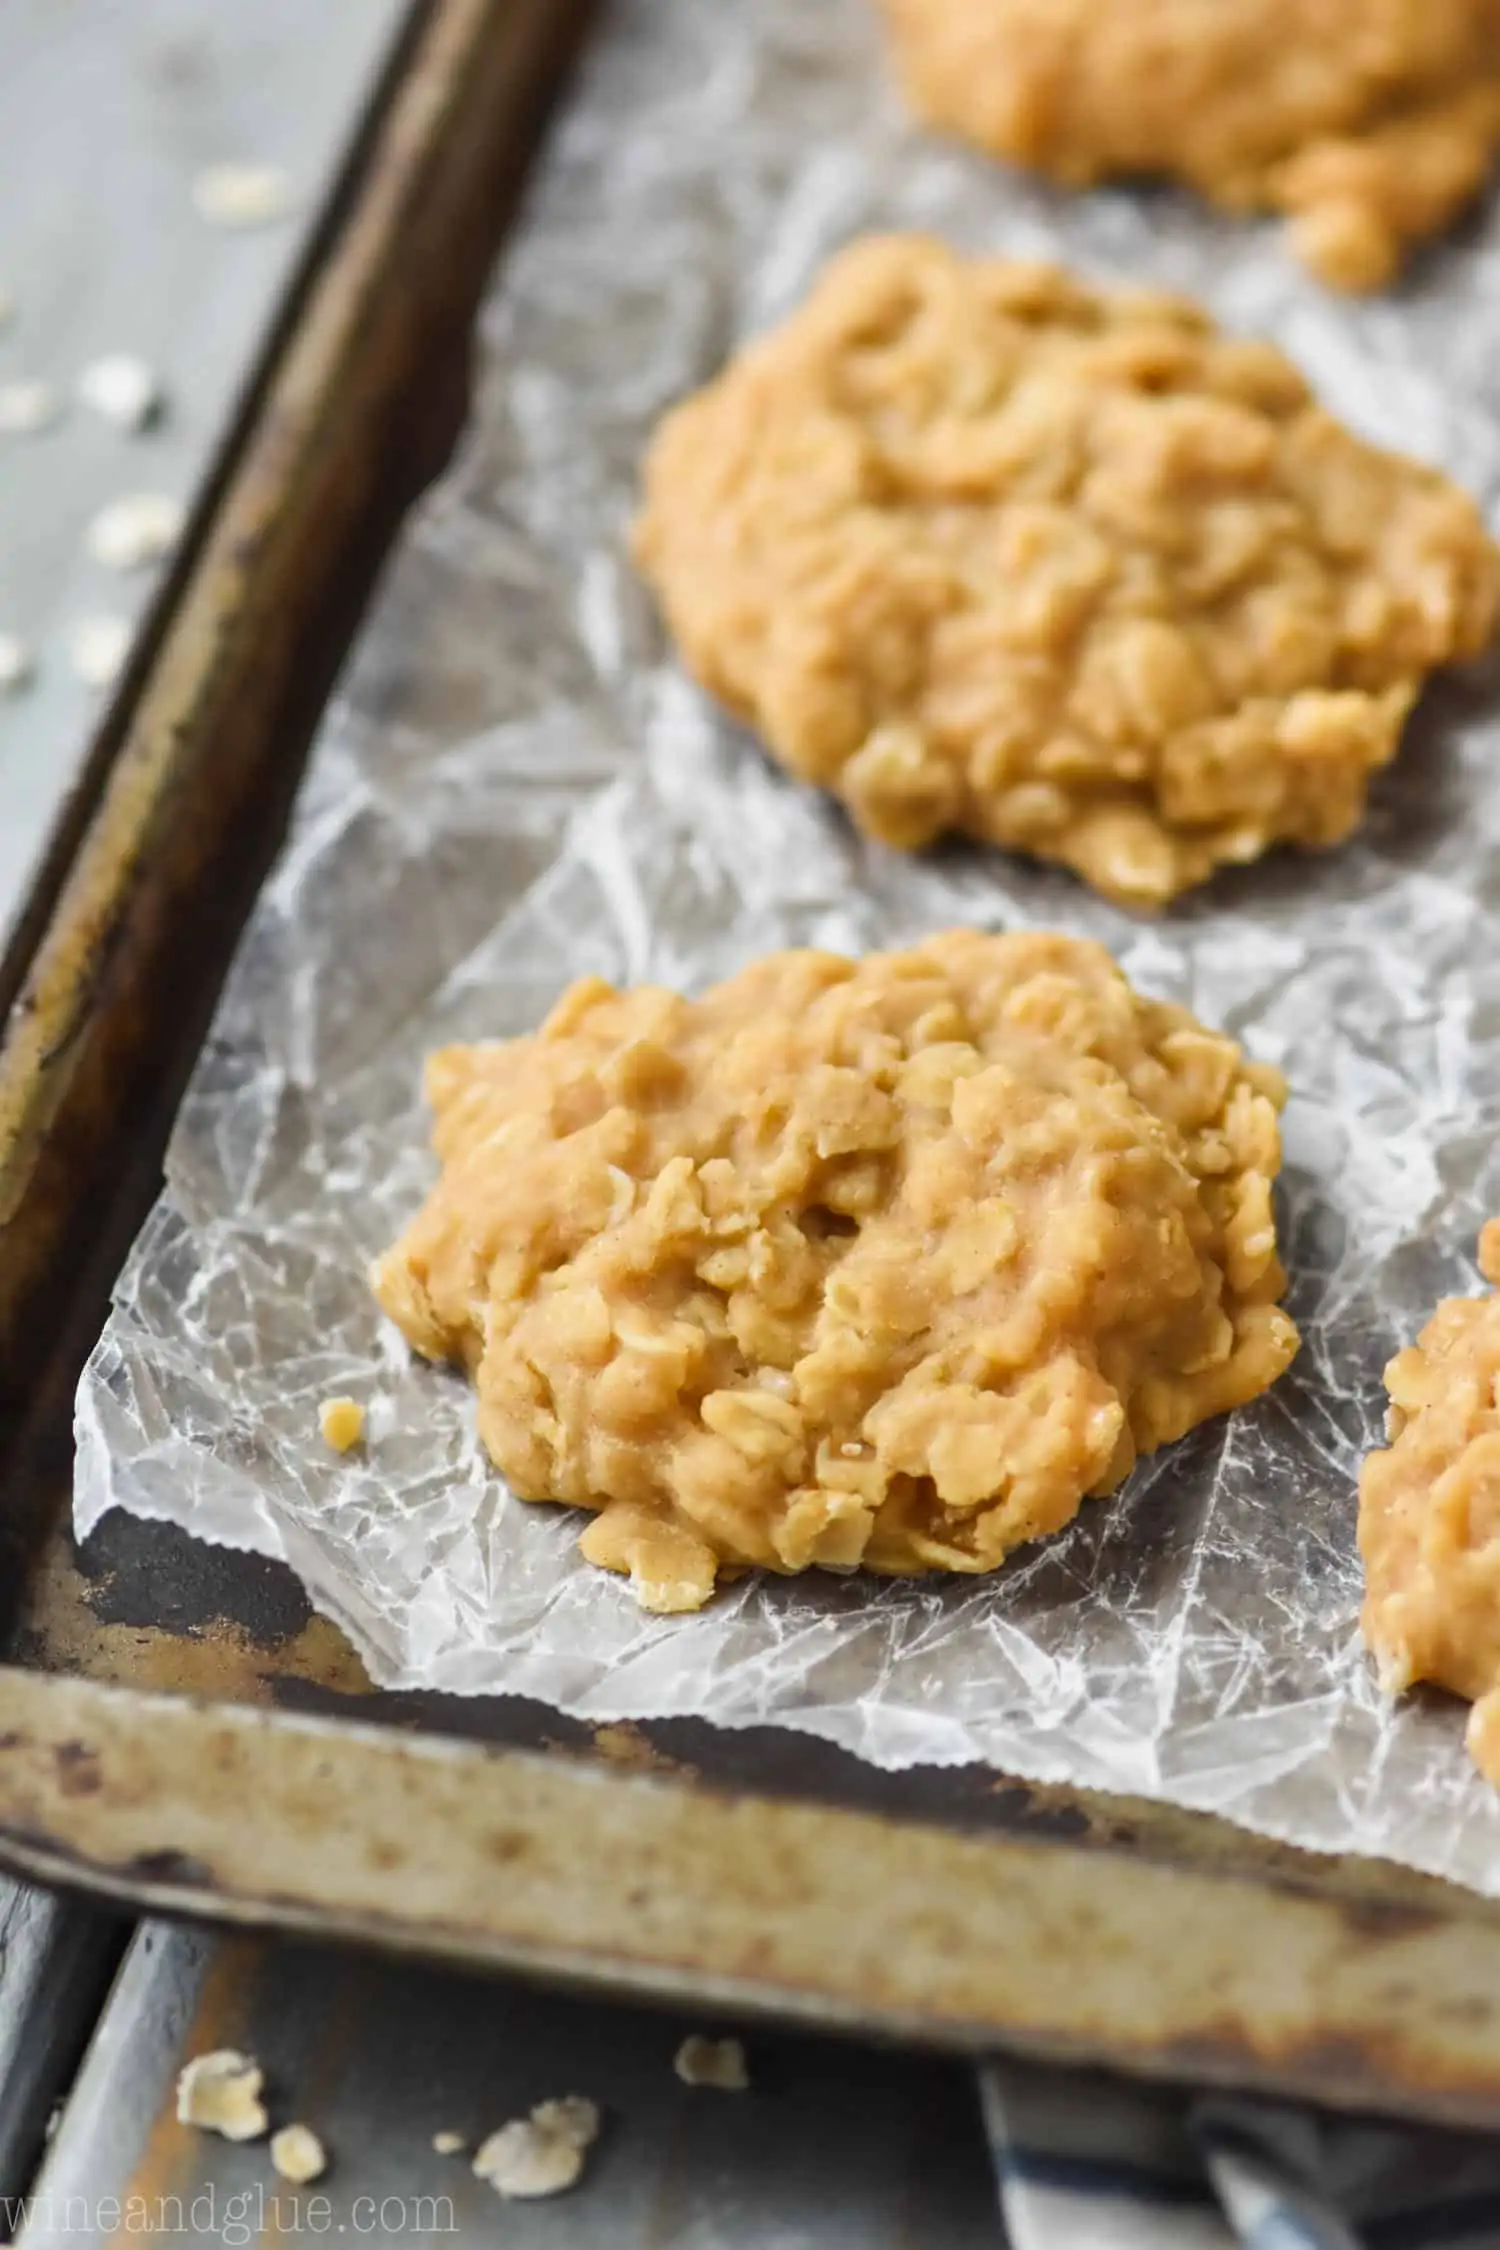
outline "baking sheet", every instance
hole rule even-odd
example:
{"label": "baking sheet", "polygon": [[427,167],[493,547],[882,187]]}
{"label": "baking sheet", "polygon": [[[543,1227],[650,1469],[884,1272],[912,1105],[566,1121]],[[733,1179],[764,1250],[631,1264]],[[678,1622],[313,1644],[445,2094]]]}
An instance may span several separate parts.
{"label": "baking sheet", "polygon": [[[531,1695],[593,1720],[677,1714],[806,1728],[886,1767],[968,1761],[1205,1808],[1311,1847],[1381,1853],[1500,1894],[1500,1802],[1469,1770],[1456,1704],[1382,1705],[1356,1641],[1355,1472],[1381,1418],[1380,1367],[1444,1291],[1478,1287],[1469,1253],[1500,1192],[1490,1119],[1500,1070],[1499,672],[1440,686],[1351,848],[1228,876],[1156,925],[1131,921],[1057,872],[958,847],[914,863],[858,841],[833,809],[783,777],[678,675],[623,551],[642,443],[660,410],[798,298],[829,251],[870,226],[923,225],[975,248],[1064,256],[1097,277],[1151,279],[1199,292],[1229,324],[1276,336],[1352,424],[1448,467],[1500,518],[1500,221],[1429,259],[1401,297],[1360,306],[1329,299],[1275,242],[1169,195],[1060,198],[916,132],[889,86],[866,0],[616,0],[491,301],[474,426],[460,461],[411,529],[317,753],[292,842],[259,907],[173,1141],[167,1190],[132,1257],[78,1399],[78,1529],[117,1505],[289,1561],[386,1684]],[[656,1620],[574,1554],[578,1518],[514,1502],[478,1456],[466,1386],[410,1359],[365,1292],[364,1267],[416,1206],[431,1175],[416,1080],[432,1043],[526,1030],[578,973],[699,986],[777,944],[894,945],[955,923],[1054,926],[1103,938],[1142,988],[1182,1000],[1290,1074],[1281,1224],[1304,1351],[1272,1395],[1149,1462],[1123,1492],[989,1582],[744,1581],[694,1619]],[[343,1390],[370,1404],[369,1447],[340,1461],[317,1438],[318,1401]]]}

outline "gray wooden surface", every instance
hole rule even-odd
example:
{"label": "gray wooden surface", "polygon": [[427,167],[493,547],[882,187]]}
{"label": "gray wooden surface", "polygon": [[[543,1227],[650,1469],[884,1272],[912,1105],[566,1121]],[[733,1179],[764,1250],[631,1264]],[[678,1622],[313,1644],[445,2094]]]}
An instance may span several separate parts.
{"label": "gray wooden surface", "polygon": [[[430,1970],[253,1939],[225,1939],[148,1923],[138,1933],[58,2129],[18,2238],[24,2250],[94,2250],[127,2237],[228,2244],[341,2235],[380,2245],[453,2242],[577,2250],[997,2250],[1001,2238],[972,2075],[964,2066],[772,2032],[745,2032],[752,2087],[736,2095],[681,2085],[671,2063],[684,2032],[720,2026]],[[451,2128],[472,2148],[487,2132],[545,2097],[583,2093],[602,2105],[606,2126],[578,2188],[552,2202],[503,2203],[462,2157],[436,2154],[432,2134]],[[299,2191],[276,2179],[264,2143],[234,2145],[175,2122],[175,2076],[190,2055],[235,2045],[263,2064],[272,2122],[305,2121],[323,2138],[331,2160],[325,2179]]]}
{"label": "gray wooden surface", "polygon": [[[35,648],[38,675],[28,692],[0,699],[0,949],[47,831],[78,772],[102,699],[70,671],[67,637],[78,618],[107,611],[138,619],[152,591],[151,572],[122,577],[88,558],[84,535],[98,509],[127,493],[158,492],[189,500],[213,452],[405,8],[407,0],[4,0],[0,8],[0,290],[15,301],[15,316],[0,332],[0,383],[41,378],[67,401],[81,368],[104,353],[127,351],[150,361],[166,383],[169,407],[158,429],[132,440],[71,405],[57,426],[37,436],[0,436],[0,629]],[[284,169],[296,201],[285,223],[232,233],[210,226],[193,206],[193,183],[202,168],[234,160]]]}

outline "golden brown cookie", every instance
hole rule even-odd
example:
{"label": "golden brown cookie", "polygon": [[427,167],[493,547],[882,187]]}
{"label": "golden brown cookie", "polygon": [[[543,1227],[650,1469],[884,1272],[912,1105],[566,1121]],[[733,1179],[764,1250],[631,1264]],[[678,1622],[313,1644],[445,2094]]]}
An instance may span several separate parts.
{"label": "golden brown cookie", "polygon": [[635,549],[689,665],[795,772],[836,792],[869,835],[913,848],[954,827],[1070,866],[1116,901],[1155,908],[1223,863],[1251,861],[1279,840],[1324,847],[1348,836],[1428,671],[1481,648],[1495,627],[1500,561],[1470,500],[1438,474],[1361,442],[1319,408],[1293,366],[1272,347],[1223,335],[1190,303],[1157,295],[1099,292],[1051,267],[965,259],[932,239],[905,236],[864,241],[835,261],[802,311],[665,419],[650,451]]}
{"label": "golden brown cookie", "polygon": [[1176,177],[1230,208],[1288,213],[1293,247],[1309,266],[1334,287],[1361,291],[1386,284],[1412,245],[1446,228],[1479,191],[1500,148],[1500,0],[883,0],[909,98],[925,117],[998,155],[1076,186],[1119,175]]}
{"label": "golden brown cookie", "polygon": [[[1360,1479],[1359,1543],[1367,1579],[1361,1626],[1386,1688],[1399,1693],[1420,1680],[1431,1680],[1474,1702],[1468,1730],[1469,1749],[1489,1778],[1500,1786],[1500,1293],[1442,1301],[1415,1343],[1386,1367],[1389,1445],[1368,1455]],[[1500,1284],[1500,1221],[1491,1221],[1480,1237],[1479,1263],[1486,1280]]]}
{"label": "golden brown cookie", "polygon": [[472,1370],[483,1442],[517,1495],[598,1510],[581,1543],[591,1561],[631,1575],[644,1605],[665,1612],[701,1606],[725,1568],[991,1571],[1016,1546],[1066,1524],[1087,1495],[1111,1492],[1140,1456],[1264,1390],[1293,1356],[1272,1208],[1282,1081],[1179,1008],[1138,997],[1102,948],[1063,937],[959,932],[858,963],[809,951],[775,954],[692,1002],[662,989],[575,984],[536,1036],[434,1055],[427,1074],[442,1174],[423,1211],[374,1271],[375,1293],[415,1348]]}

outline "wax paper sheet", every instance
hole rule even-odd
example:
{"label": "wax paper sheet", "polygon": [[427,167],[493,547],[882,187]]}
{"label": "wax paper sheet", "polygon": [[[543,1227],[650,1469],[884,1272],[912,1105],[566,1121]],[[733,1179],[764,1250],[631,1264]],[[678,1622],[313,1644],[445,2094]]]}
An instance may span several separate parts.
{"label": "wax paper sheet", "polygon": [[[1500,1194],[1492,1121],[1500,1076],[1500,678],[1473,676],[1437,689],[1353,846],[1224,878],[1156,925],[1130,920],[1058,873],[959,848],[913,862],[858,842],[836,811],[780,774],[677,673],[623,548],[643,442],[658,412],[797,299],[827,252],[867,227],[919,224],[973,247],[1062,255],[1097,276],[1147,278],[1199,292],[1229,324],[1276,336],[1352,424],[1446,466],[1500,514],[1500,224],[1480,222],[1389,300],[1340,303],[1296,270],[1272,230],[1236,225],[1171,194],[1060,197],[918,132],[903,115],[863,0],[615,0],[487,308],[474,424],[460,460],[409,530],[316,755],[291,843],[258,908],[171,1147],[168,1188],[131,1259],[79,1398],[78,1526],[116,1505],[287,1560],[387,1684],[526,1693],[593,1720],[684,1712],[807,1729],[884,1766],[981,1760],[1030,1776],[1164,1796],[1318,1848],[1380,1852],[1500,1893],[1500,1801],[1469,1770],[1456,1704],[1382,1705],[1356,1640],[1355,1471],[1382,1418],[1381,1366],[1444,1292],[1477,1288],[1471,1247]],[[1304,1351],[1271,1396],[1155,1458],[1121,1492],[990,1581],[744,1580],[696,1618],[655,1620],[575,1554],[577,1517],[515,1502],[478,1456],[465,1384],[411,1359],[367,1297],[364,1266],[414,1210],[431,1176],[418,1066],[436,1040],[519,1033],[582,971],[698,986],[775,945],[889,946],[956,923],[1057,926],[1102,937],[1142,988],[1180,999],[1290,1074],[1282,1223]],[[370,1404],[368,1447],[340,1460],[319,1443],[318,1401],[343,1390]]]}

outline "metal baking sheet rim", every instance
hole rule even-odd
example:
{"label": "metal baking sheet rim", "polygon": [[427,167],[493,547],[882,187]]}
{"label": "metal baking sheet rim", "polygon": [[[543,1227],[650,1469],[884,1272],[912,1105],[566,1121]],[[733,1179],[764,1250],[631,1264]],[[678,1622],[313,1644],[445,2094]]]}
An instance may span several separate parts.
{"label": "metal baking sheet rim", "polygon": [[1341,2105],[1492,2126],[1500,2115],[1500,1909],[1422,1877],[1285,1855],[1274,1879],[1060,1839],[967,1832],[601,1769],[587,1760],[510,1751],[335,1719],[290,1717],[0,1669],[0,1857],[15,1870],[177,1913],[262,1922],[555,1979],[912,2038],[965,2050],[994,2044],[1050,2057],[1099,2059],[1136,2074],[1275,2089]]}

